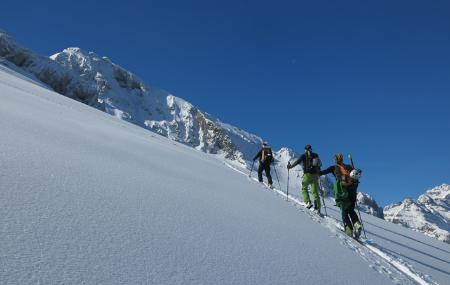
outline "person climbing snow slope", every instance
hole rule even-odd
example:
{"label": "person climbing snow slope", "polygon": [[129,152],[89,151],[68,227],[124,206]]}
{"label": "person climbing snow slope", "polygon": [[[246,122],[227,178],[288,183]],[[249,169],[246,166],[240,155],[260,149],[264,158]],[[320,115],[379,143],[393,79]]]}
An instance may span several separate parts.
{"label": "person climbing snow slope", "polygon": [[359,238],[361,231],[361,223],[355,211],[355,208],[357,196],[358,180],[351,177],[351,173],[354,167],[343,163],[343,154],[334,154],[333,159],[336,164],[320,172],[320,175],[324,175],[332,173],[336,179],[336,182],[333,187],[336,204],[341,210],[342,220],[344,224],[345,233],[356,238]]}
{"label": "person climbing snow slope", "polygon": [[267,142],[264,142],[261,149],[260,150],[255,156],[252,161],[259,159],[258,175],[258,179],[262,184],[263,180],[263,176],[262,172],[265,171],[266,176],[268,180],[268,184],[271,189],[272,187],[273,181],[270,172],[270,165],[273,161],[273,155],[271,147],[269,146]]}
{"label": "person climbing snow slope", "polygon": [[308,144],[305,147],[305,153],[303,154],[292,164],[289,162],[287,166],[288,170],[294,167],[299,164],[302,166],[304,173],[302,179],[302,191],[303,199],[307,206],[307,208],[311,208],[313,206],[310,199],[308,191],[309,186],[311,185],[311,190],[314,200],[314,209],[316,213],[320,214],[321,203],[318,191],[319,186],[318,183],[320,169],[321,163],[319,157],[317,153],[312,152],[312,146]]}

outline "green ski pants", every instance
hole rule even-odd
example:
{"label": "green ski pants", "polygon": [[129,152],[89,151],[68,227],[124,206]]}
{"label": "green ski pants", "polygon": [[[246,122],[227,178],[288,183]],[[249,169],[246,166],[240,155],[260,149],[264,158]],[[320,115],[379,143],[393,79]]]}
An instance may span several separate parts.
{"label": "green ski pants", "polygon": [[316,205],[319,210],[321,206],[318,190],[319,187],[318,182],[319,177],[318,174],[314,174],[306,173],[303,175],[302,184],[302,189],[303,199],[305,203],[311,202],[310,201],[310,199],[308,191],[309,186],[311,185],[311,191]]}

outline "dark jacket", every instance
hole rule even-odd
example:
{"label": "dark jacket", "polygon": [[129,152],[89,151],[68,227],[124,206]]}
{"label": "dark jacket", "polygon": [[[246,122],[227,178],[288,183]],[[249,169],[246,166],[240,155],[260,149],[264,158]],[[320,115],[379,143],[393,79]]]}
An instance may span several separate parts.
{"label": "dark jacket", "polygon": [[299,164],[302,166],[304,173],[317,174],[320,172],[320,168],[312,165],[312,160],[315,158],[319,158],[318,154],[311,152],[311,153],[308,160],[306,153],[301,155],[293,164],[291,164],[290,168],[292,168]]}
{"label": "dark jacket", "polygon": [[[259,150],[259,151],[255,156],[253,159],[254,162],[257,159],[259,159],[259,162],[262,164],[268,164],[272,163],[273,159],[273,155],[272,150],[270,147],[264,147]],[[266,151],[271,154],[270,155],[264,158],[264,162],[263,159],[263,150],[267,150]]]}

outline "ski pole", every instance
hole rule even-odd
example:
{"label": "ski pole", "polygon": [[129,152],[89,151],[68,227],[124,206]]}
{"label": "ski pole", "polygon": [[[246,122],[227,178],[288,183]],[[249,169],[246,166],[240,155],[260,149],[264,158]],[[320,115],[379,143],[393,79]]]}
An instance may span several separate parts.
{"label": "ski pole", "polygon": [[287,183],[287,187],[286,196],[288,202],[289,199],[289,175],[290,171],[288,168],[288,174]]}
{"label": "ski pole", "polygon": [[253,160],[250,172],[249,177],[251,177],[252,172],[254,165],[255,161]]}
{"label": "ski pole", "polygon": [[274,168],[274,170],[276,175],[280,190],[281,190],[281,186],[280,183],[276,169],[275,165]]}
{"label": "ski pole", "polygon": [[361,224],[364,234],[364,236],[367,240],[366,232],[364,226],[364,225],[360,211],[358,206],[358,202],[356,200],[356,208],[357,208],[360,219]]}
{"label": "ski pole", "polygon": [[355,169],[352,157],[351,153],[350,155],[349,153],[348,157],[350,160],[352,168]]}
{"label": "ski pole", "polygon": [[324,208],[325,212],[325,215],[328,216],[327,213],[326,206],[324,198],[324,193],[320,177],[319,178],[319,188],[320,188],[322,193],[321,194]]}

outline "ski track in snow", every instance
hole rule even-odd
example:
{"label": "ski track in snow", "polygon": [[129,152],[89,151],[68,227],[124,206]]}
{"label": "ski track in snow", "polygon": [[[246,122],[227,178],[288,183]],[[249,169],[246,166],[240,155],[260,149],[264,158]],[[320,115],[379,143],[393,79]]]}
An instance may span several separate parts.
{"label": "ski track in snow", "polygon": [[[375,242],[367,240],[361,237],[359,242],[347,236],[343,233],[343,226],[341,222],[328,216],[321,217],[312,211],[306,208],[306,204],[295,197],[291,195],[287,196],[282,190],[274,188],[271,190],[265,182],[263,188],[273,192],[290,202],[302,212],[308,215],[312,220],[329,229],[334,236],[339,239],[341,244],[345,246],[360,255],[362,259],[369,263],[369,267],[391,279],[395,284],[403,284],[413,282],[417,284],[424,285],[430,284],[437,285],[438,283],[434,281],[428,276],[417,271],[409,264],[401,259],[389,254],[384,251],[382,247],[377,245]],[[252,183],[261,183],[255,178],[250,176],[241,170],[226,162],[223,163],[233,170],[247,176]]]}

